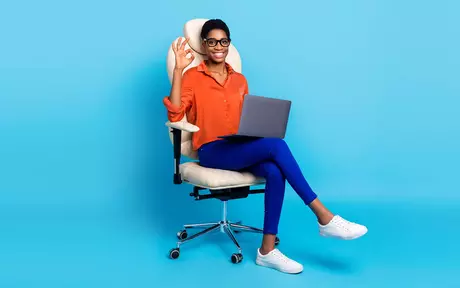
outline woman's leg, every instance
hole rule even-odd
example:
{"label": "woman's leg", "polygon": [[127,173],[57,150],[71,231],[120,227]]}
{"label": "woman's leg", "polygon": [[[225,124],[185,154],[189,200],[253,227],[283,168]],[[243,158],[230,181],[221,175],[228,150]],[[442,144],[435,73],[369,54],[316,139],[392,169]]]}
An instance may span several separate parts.
{"label": "woman's leg", "polygon": [[250,166],[247,170],[255,175],[266,179],[265,194],[264,233],[261,246],[257,252],[256,263],[259,265],[276,269],[288,273],[299,273],[303,270],[303,266],[299,263],[287,257],[275,248],[275,243],[285,193],[285,184],[286,180],[280,169],[274,162],[266,161]]}
{"label": "woman's leg", "polygon": [[365,226],[350,222],[342,218],[338,215],[334,215],[320,202],[304,177],[298,164],[284,140],[273,138],[263,138],[259,139],[246,141],[229,141],[225,140],[213,142],[205,145],[199,149],[200,164],[206,167],[230,170],[242,170],[259,163],[269,161],[273,162],[277,165],[284,177],[305,203],[315,214],[318,220],[320,235],[327,237],[333,237],[343,239],[355,239],[360,237],[367,233],[367,229]]}
{"label": "woman's leg", "polygon": [[275,242],[283,204],[285,192],[285,178],[276,164],[270,161],[266,161],[254,165],[246,169],[250,172],[259,177],[263,177],[266,179],[264,209],[264,226],[263,230],[264,234],[260,251],[261,254],[265,255],[275,249]]}

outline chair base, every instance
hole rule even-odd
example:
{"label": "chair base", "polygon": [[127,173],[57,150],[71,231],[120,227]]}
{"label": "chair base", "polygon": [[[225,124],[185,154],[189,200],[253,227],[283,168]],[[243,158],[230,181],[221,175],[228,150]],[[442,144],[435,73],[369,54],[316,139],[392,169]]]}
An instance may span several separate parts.
{"label": "chair base", "polygon": [[[245,232],[250,232],[254,233],[263,234],[263,230],[258,228],[241,224],[241,221],[236,222],[232,222],[227,219],[227,201],[223,201],[223,216],[221,221],[209,223],[189,224],[184,225],[184,230],[182,230],[177,233],[177,237],[179,238],[176,248],[171,249],[169,255],[171,259],[177,259],[180,255],[180,246],[192,240],[204,235],[214,232],[219,231],[226,234],[235,245],[238,251],[237,253],[232,254],[231,261],[236,264],[242,262],[243,256],[242,249],[235,235],[236,233]],[[203,229],[203,230],[193,235],[189,236],[187,230],[189,229]],[[275,243],[275,245],[279,245],[279,239],[277,236]]]}

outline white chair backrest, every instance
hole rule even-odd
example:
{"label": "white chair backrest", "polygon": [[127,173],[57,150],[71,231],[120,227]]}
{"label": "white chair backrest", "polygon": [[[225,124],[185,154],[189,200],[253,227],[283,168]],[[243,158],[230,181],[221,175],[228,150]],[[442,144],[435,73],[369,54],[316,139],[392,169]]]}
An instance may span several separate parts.
{"label": "white chair backrest", "polygon": [[[209,19],[194,19],[185,23],[183,31],[184,36],[183,40],[188,37],[190,37],[189,43],[186,45],[185,49],[191,48],[195,58],[193,62],[184,70],[184,74],[189,69],[198,65],[206,58],[204,50],[202,46],[201,31],[203,25]],[[192,133],[183,131],[181,141],[181,154],[193,159],[198,159],[197,153],[192,148]],[[232,43],[229,47],[229,52],[225,62],[230,64],[235,71],[241,73],[242,69],[241,60],[239,53],[234,45]],[[172,80],[173,70],[175,66],[175,56],[171,46],[170,45],[167,57],[167,70],[170,83],[172,84]],[[171,143],[173,140],[172,129],[168,127]],[[186,116],[180,121],[188,122]]]}

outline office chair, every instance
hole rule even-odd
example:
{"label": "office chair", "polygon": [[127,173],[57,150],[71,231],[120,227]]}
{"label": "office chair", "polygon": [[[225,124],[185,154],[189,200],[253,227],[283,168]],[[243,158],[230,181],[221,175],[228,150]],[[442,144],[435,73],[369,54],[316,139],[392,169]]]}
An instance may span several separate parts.
{"label": "office chair", "polygon": [[[207,168],[200,166],[197,154],[192,148],[192,134],[200,128],[188,122],[186,116],[181,120],[177,122],[165,122],[173,145],[174,163],[174,171],[173,184],[187,183],[193,186],[193,192],[189,195],[196,200],[217,199],[222,202],[222,218],[218,222],[194,224],[187,224],[176,234],[179,240],[176,247],[170,250],[169,257],[176,260],[180,255],[180,246],[185,243],[211,232],[219,231],[228,235],[235,245],[238,252],[231,255],[231,263],[240,263],[243,259],[242,249],[236,238],[235,234],[241,232],[263,233],[262,229],[244,225],[239,222],[232,222],[227,219],[227,201],[245,198],[252,194],[264,193],[265,188],[253,189],[253,186],[263,186],[265,179],[255,176],[248,172],[240,172]],[[195,58],[185,71],[197,65],[206,57],[201,44],[200,31],[207,19],[194,19],[187,22],[184,26],[184,37],[191,37],[186,49],[191,48]],[[237,50],[231,43],[226,61],[232,66],[235,71],[241,72],[241,59]],[[172,82],[172,76],[175,63],[175,55],[170,46],[167,58],[168,79]],[[181,156],[189,157],[192,161],[181,163]],[[195,234],[189,235],[188,230],[201,229]],[[279,242],[279,238],[276,238],[276,246]]]}

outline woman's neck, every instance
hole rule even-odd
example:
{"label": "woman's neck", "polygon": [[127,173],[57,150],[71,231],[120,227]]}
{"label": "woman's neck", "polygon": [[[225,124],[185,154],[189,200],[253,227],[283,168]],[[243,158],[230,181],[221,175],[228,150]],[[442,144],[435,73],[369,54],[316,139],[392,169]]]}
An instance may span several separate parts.
{"label": "woman's neck", "polygon": [[215,63],[211,61],[207,60],[206,63],[206,65],[209,71],[214,72],[220,73],[224,73],[226,69],[226,67],[225,62],[219,63]]}

